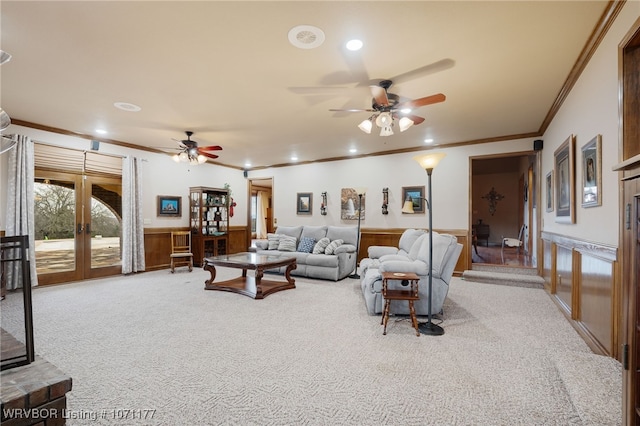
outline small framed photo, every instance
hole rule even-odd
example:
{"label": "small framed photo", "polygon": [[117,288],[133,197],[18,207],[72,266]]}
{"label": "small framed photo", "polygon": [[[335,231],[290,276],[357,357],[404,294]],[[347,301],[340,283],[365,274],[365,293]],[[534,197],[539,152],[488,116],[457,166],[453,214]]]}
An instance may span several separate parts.
{"label": "small framed photo", "polygon": [[402,200],[403,206],[405,201],[409,198],[412,200],[414,213],[425,213],[425,186],[414,186],[410,187],[402,187]]}
{"label": "small framed photo", "polygon": [[312,215],[312,193],[297,193],[297,215]]}
{"label": "small framed photo", "polygon": [[598,206],[602,206],[601,157],[601,135],[598,135],[582,147],[582,207],[585,208]]}
{"label": "small framed photo", "polygon": [[181,217],[181,201],[182,197],[174,196],[161,196],[163,195],[157,197],[157,215],[160,217]]}
{"label": "small framed photo", "polygon": [[546,175],[546,211],[551,213],[554,209],[553,196],[553,170]]}
{"label": "small framed photo", "polygon": [[571,135],[562,143],[554,153],[555,161],[555,186],[556,222],[561,223],[575,223],[575,155],[574,151],[575,139],[574,135]]}

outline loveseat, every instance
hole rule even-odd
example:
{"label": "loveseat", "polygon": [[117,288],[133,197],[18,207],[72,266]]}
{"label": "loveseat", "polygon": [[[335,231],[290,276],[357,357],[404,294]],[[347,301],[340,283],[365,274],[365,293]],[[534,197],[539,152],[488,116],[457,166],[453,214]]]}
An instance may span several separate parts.
{"label": "loveseat", "polygon": [[[291,271],[291,275],[293,275],[337,281],[349,276],[356,269],[356,261],[357,227],[327,226],[305,226],[290,227],[280,225],[275,232],[267,235],[267,240],[255,241],[256,253],[296,258],[297,268]],[[282,267],[276,272],[283,273],[286,268]]]}
{"label": "loveseat", "polygon": [[[398,247],[380,246],[369,246],[368,251],[368,258],[362,259],[360,263],[361,287],[368,313],[373,315],[382,313],[384,305],[382,293],[382,272],[415,273],[420,277],[418,285],[420,300],[414,302],[416,315],[428,316],[429,236],[427,231],[415,229],[408,229],[401,236]],[[436,314],[440,313],[448,293],[450,280],[463,247],[457,240],[455,236],[433,232],[432,299],[431,313]],[[409,314],[408,302],[402,301],[391,301],[390,312],[396,314]],[[388,288],[405,288],[400,280],[391,280]]]}

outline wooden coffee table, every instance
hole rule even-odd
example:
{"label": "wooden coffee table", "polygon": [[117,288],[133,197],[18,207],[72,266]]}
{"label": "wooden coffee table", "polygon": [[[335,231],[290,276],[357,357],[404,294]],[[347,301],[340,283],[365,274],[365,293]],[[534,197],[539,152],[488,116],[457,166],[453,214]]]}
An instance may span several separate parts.
{"label": "wooden coffee table", "polygon": [[[261,299],[275,292],[295,288],[295,280],[290,276],[290,272],[298,267],[295,258],[267,255],[248,252],[204,258],[204,269],[210,272],[211,278],[205,282],[205,290],[216,290],[233,292],[241,294],[257,299]],[[224,281],[214,283],[216,275],[216,266],[221,266],[242,269],[242,276]],[[265,270],[277,268],[287,266],[284,277],[286,281],[263,280],[263,275]],[[255,277],[247,276],[247,270],[255,270]]]}

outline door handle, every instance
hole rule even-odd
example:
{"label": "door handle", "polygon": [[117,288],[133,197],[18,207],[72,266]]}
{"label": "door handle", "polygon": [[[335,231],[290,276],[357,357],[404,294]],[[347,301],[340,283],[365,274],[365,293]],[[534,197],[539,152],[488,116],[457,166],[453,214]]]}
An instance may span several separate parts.
{"label": "door handle", "polygon": [[77,234],[82,234],[83,230],[83,227],[81,223],[78,223],[77,226]]}
{"label": "door handle", "polygon": [[85,224],[85,232],[86,234],[90,234],[91,232],[90,228],[90,224]]}

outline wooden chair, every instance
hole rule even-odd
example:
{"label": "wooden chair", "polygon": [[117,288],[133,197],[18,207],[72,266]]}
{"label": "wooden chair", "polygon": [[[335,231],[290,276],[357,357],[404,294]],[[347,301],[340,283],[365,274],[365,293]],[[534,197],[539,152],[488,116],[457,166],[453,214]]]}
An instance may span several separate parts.
{"label": "wooden chair", "polygon": [[171,233],[172,247],[172,252],[170,256],[171,273],[175,273],[175,266],[188,266],[190,273],[193,269],[193,254],[191,250],[191,231],[176,231]]}
{"label": "wooden chair", "polygon": [[503,237],[502,241],[501,252],[502,263],[504,264],[505,260],[504,259],[505,247],[514,248],[518,249],[516,251],[519,256],[520,252],[520,248],[523,247],[523,238],[525,229],[525,225],[522,225],[519,232],[518,238],[513,238]]}

